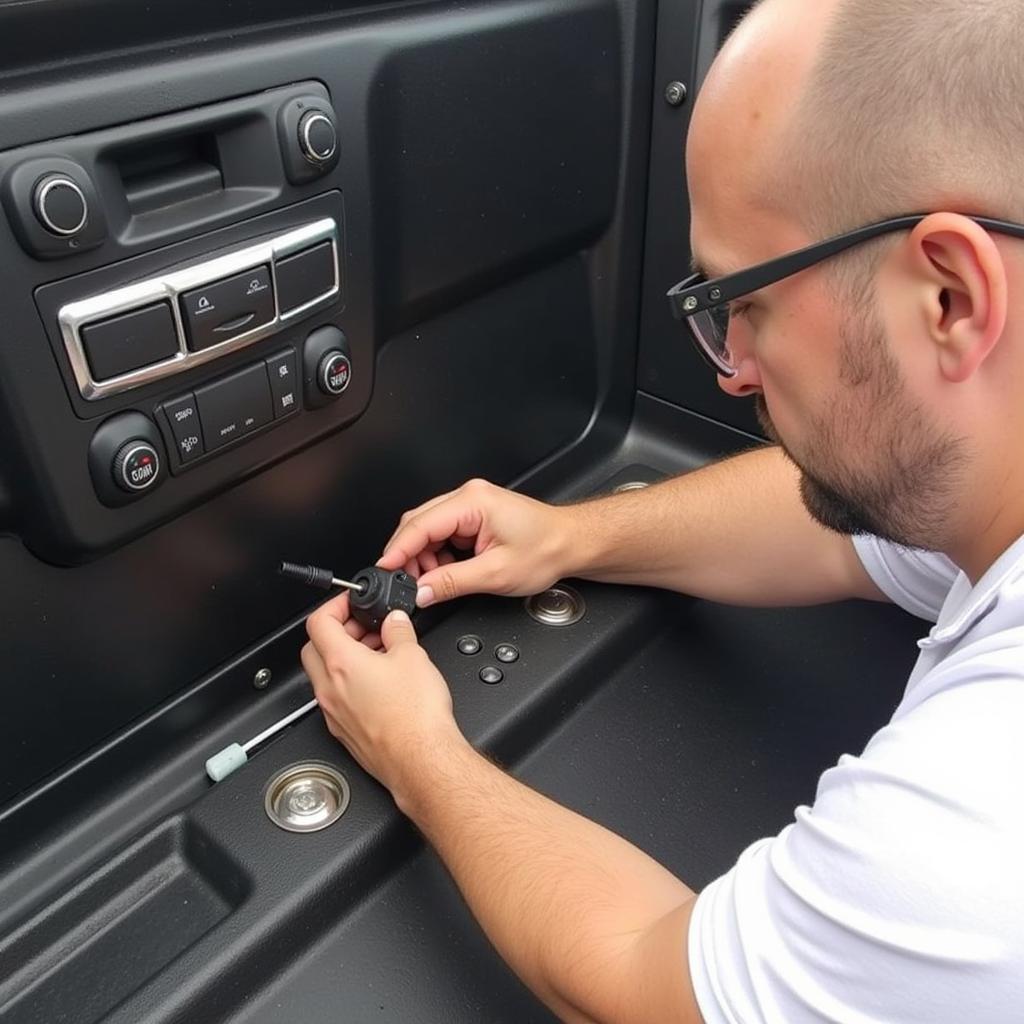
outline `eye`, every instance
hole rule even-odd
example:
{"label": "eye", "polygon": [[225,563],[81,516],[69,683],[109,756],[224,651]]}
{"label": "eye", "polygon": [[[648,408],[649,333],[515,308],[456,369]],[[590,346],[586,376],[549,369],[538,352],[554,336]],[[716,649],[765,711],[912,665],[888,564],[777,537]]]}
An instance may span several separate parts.
{"label": "eye", "polygon": [[744,302],[737,301],[729,304],[728,316],[730,320],[742,318],[746,318],[751,310],[752,304],[750,301]]}

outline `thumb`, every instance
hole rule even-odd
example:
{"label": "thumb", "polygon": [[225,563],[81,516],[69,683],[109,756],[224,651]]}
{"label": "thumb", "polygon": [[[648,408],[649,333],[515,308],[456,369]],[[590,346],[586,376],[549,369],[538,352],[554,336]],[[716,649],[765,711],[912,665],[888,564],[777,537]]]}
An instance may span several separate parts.
{"label": "thumb", "polygon": [[381,630],[381,638],[386,652],[410,644],[414,645],[418,644],[417,636],[410,618],[404,611],[394,610],[384,620]]}
{"label": "thumb", "polygon": [[495,577],[503,558],[495,548],[475,557],[440,566],[421,575],[418,581],[417,604],[422,607],[474,593],[498,593]]}

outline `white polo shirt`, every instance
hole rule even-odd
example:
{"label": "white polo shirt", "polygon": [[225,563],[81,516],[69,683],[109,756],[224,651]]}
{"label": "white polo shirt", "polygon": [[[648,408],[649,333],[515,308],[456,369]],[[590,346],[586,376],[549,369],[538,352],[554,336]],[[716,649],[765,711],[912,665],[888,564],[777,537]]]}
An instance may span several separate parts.
{"label": "white polo shirt", "polygon": [[733,869],[707,887],[696,901],[689,937],[689,960],[695,993],[706,1024],[801,1024],[824,1021],[881,1024],[990,1024],[1024,1020],[1024,536],[1000,557],[974,588],[945,556],[906,550],[868,537],[854,542],[872,579],[896,604],[937,624],[919,644],[921,652],[896,713],[857,756],[846,754],[820,777],[814,805],[796,808],[795,821],[775,837],[757,841],[742,854]]}

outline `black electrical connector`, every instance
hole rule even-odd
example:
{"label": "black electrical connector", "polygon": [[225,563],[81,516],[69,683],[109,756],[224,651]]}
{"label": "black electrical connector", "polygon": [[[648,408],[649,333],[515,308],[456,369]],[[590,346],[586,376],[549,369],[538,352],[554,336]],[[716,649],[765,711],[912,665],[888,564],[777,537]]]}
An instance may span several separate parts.
{"label": "black electrical connector", "polygon": [[416,610],[417,581],[403,570],[389,571],[372,566],[362,570],[351,581],[336,578],[331,570],[281,561],[278,570],[280,574],[308,585],[327,590],[333,587],[347,588],[350,592],[350,606],[353,618],[370,630],[378,631],[387,615],[393,610],[402,610],[411,616]]}

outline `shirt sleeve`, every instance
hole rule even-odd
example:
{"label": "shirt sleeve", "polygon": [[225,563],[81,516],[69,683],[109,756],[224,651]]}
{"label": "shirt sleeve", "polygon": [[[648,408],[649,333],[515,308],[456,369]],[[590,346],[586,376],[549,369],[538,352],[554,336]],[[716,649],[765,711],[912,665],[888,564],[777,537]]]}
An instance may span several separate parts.
{"label": "shirt sleeve", "polygon": [[945,555],[900,546],[873,536],[854,536],[852,540],[856,551],[865,569],[878,587],[896,604],[912,614],[932,622],[937,621],[943,603],[961,570]]}
{"label": "shirt sleeve", "polygon": [[814,806],[797,808],[794,822],[776,837],[753,843],[730,871],[707,887],[696,900],[687,943],[693,987],[705,1024],[963,1024],[994,1024],[1018,1018],[1024,1002],[1024,903],[1017,859],[1024,854],[1020,813],[1012,812],[1019,775],[1008,752],[1019,748],[1013,723],[1024,717],[1023,674],[1013,670],[987,680],[988,697],[979,702],[969,687],[957,686],[880,730],[860,757],[845,755],[821,777]]}

